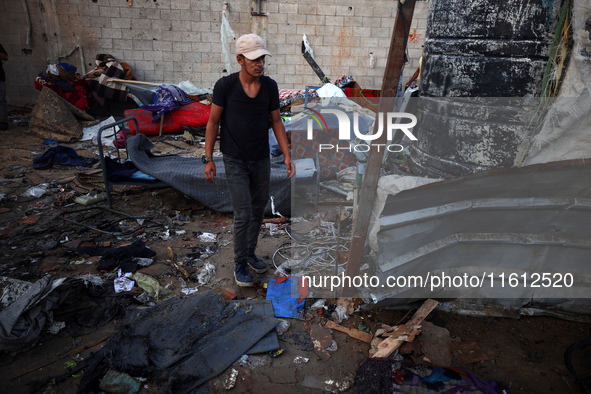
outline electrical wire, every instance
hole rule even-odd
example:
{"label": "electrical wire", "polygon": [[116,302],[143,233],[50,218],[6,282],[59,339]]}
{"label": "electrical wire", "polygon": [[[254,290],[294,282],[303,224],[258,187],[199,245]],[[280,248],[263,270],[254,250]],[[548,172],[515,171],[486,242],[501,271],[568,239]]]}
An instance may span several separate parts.
{"label": "electrical wire", "polygon": [[[273,254],[272,259],[273,264],[278,271],[282,273],[287,273],[286,270],[292,270],[297,269],[299,274],[321,273],[328,270],[333,271],[336,264],[337,254],[337,237],[334,233],[332,222],[330,230],[334,235],[319,236],[311,235],[302,238],[294,236],[288,226],[285,231],[293,241],[282,243]],[[349,252],[349,248],[345,245],[351,238],[340,236],[339,251]],[[278,265],[278,256],[285,261]],[[346,263],[339,263],[338,267],[344,266]],[[289,249],[289,255],[285,252]]]}

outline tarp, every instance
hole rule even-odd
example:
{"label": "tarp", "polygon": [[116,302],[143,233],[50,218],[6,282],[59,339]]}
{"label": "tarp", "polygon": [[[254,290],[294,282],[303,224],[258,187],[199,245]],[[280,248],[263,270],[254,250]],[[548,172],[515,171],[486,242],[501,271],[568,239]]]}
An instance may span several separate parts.
{"label": "tarp", "polygon": [[53,313],[53,309],[59,306],[67,297],[70,293],[67,288],[59,291],[55,291],[67,278],[54,279],[49,276],[46,276],[36,282],[23,294],[10,305],[0,312],[0,351],[22,351],[35,344],[46,323],[52,321]]}
{"label": "tarp", "polygon": [[590,131],[591,117],[591,64],[590,60],[591,46],[591,38],[589,33],[588,22],[591,15],[591,0],[574,0],[572,12],[573,47],[558,98],[550,102],[551,105],[540,130],[532,139],[527,139],[524,143],[525,148],[529,148],[528,156],[523,159],[521,164],[529,164],[542,163],[562,160],[587,158],[591,149],[591,135]]}
{"label": "tarp", "polygon": [[298,285],[297,278],[291,277],[283,277],[279,278],[270,278],[268,282],[268,287],[266,296],[267,300],[271,300],[273,304],[274,314],[277,317],[292,318],[301,318],[304,305],[306,299],[298,292]]}
{"label": "tarp", "polygon": [[[208,207],[220,212],[232,212],[231,200],[225,174],[224,165],[221,157],[213,157],[216,165],[216,180],[213,185],[205,179],[204,166],[200,158],[172,156],[153,156],[150,151],[154,146],[144,134],[129,137],[127,144],[128,153],[131,160],[139,170],[156,178],[188,196],[197,200]],[[270,193],[275,205],[275,210],[286,216],[291,215],[291,184],[290,179],[286,177],[286,169],[283,156],[271,158],[271,170]],[[266,215],[274,214],[270,200],[265,210]]]}
{"label": "tarp", "polygon": [[132,320],[128,321],[119,332],[115,334],[101,350],[77,366],[69,375],[83,369],[84,375],[81,382],[80,391],[85,392],[105,374],[102,367],[106,362],[111,369],[127,373],[133,376],[142,376],[159,385],[167,387],[167,392],[182,393],[191,392],[221,373],[276,327],[279,322],[277,319],[259,314],[246,302],[231,302],[212,292],[208,291],[197,295],[181,299],[175,298],[164,301],[152,308],[133,314]]}

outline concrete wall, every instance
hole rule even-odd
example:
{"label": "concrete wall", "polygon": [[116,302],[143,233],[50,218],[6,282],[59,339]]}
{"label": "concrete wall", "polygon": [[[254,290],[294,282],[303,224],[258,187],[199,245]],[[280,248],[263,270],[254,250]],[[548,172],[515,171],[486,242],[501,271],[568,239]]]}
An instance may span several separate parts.
{"label": "concrete wall", "polygon": [[[14,105],[31,105],[39,94],[33,87],[34,76],[45,70],[47,64],[62,61],[75,65],[82,74],[81,50],[76,50],[66,58],[58,58],[81,46],[86,71],[95,67],[94,59],[97,54],[108,53],[130,65],[134,74],[139,80],[158,83],[178,83],[187,79],[199,87],[211,88],[217,79],[225,74],[220,29],[224,1],[188,0],[2,0],[0,6],[3,22],[0,26],[0,42],[9,53],[9,61],[4,63],[7,76],[8,101]],[[302,35],[306,33],[315,53],[316,61],[331,80],[344,75],[353,75],[363,88],[380,89],[397,9],[397,2],[392,0],[354,0],[319,1],[262,0],[262,9],[266,16],[253,16],[250,11],[257,10],[256,2],[248,0],[229,0],[226,15],[236,36],[251,32],[261,35],[274,56],[268,60],[267,74],[276,80],[281,88],[303,88],[307,85],[319,85],[319,80],[301,54]],[[424,41],[429,2],[418,1],[410,30],[420,34],[418,42],[409,44],[408,54],[410,60],[405,70],[405,82],[416,69]],[[32,28],[29,40],[25,3],[28,7]],[[375,55],[375,68],[369,68],[370,51]]]}

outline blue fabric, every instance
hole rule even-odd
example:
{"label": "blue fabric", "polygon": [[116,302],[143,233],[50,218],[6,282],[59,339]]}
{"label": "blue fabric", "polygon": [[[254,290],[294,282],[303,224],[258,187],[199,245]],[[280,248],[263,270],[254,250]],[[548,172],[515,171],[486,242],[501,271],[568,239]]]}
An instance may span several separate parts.
{"label": "blue fabric", "polygon": [[78,69],[74,66],[68,63],[62,62],[63,63],[58,63],[58,67],[59,66],[63,67],[66,71],[71,72],[76,72],[77,70]]}
{"label": "blue fabric", "polygon": [[97,159],[83,157],[78,155],[74,149],[70,147],[60,146],[56,146],[49,149],[41,155],[36,157],[33,159],[34,169],[41,170],[48,169],[56,165],[89,167],[97,161]]}
{"label": "blue fabric", "polygon": [[135,165],[131,161],[127,161],[123,163],[120,163],[107,156],[105,158],[105,164],[107,172],[107,176],[110,181],[115,182],[128,181],[133,179],[136,180],[141,180],[147,183],[154,183],[159,181],[156,178],[139,171]]}
{"label": "blue fabric", "polygon": [[174,110],[181,106],[186,105],[192,102],[191,98],[181,89],[174,85],[162,84],[156,92],[157,102],[154,104],[141,106],[141,109],[152,111],[153,118],[152,122],[155,123],[160,119],[160,117],[166,113]]}
{"label": "blue fabric", "polygon": [[38,75],[38,76],[45,80],[55,84],[57,85],[66,92],[73,92],[74,88],[59,78],[59,76],[53,76],[49,77],[43,74],[43,72]]}
{"label": "blue fabric", "polygon": [[275,317],[282,318],[302,318],[302,311],[305,301],[304,297],[300,302],[299,298],[302,296],[297,291],[297,278],[289,277],[283,281],[278,282],[281,278],[270,278],[268,283],[266,299],[272,301]]}

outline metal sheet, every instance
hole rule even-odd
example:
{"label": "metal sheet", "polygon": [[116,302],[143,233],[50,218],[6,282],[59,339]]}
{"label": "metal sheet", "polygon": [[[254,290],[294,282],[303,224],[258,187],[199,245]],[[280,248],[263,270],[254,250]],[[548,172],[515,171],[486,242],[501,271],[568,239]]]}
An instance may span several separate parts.
{"label": "metal sheet", "polygon": [[[452,288],[396,288],[392,286],[371,290],[376,299],[397,298],[452,297],[485,298],[493,302],[501,298],[522,299],[526,301],[557,298],[560,305],[566,304],[574,312],[591,311],[591,225],[591,172],[587,164],[589,160],[574,160],[514,169],[495,170],[436,183],[405,191],[389,197],[380,217],[380,231],[378,235],[378,275],[383,281],[390,276],[437,276],[444,272],[448,275],[484,277],[483,285]],[[544,273],[572,275],[573,286],[532,286],[531,280]],[[512,274],[518,279],[515,286],[509,286],[507,279]],[[565,303],[564,299],[574,299],[578,301]],[[528,284],[520,279],[527,278]]]}

